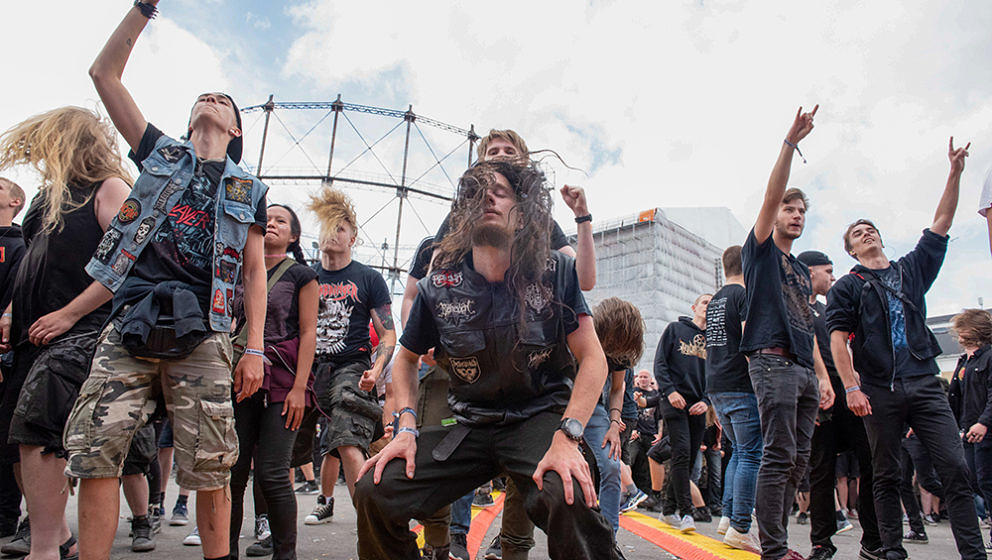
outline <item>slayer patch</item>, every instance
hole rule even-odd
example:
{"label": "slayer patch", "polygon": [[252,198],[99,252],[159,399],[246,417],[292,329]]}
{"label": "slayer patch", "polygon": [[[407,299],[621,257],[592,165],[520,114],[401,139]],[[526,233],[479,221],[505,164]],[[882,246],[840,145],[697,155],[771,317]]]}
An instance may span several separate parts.
{"label": "slayer patch", "polygon": [[141,211],[141,206],[139,201],[133,198],[129,198],[121,205],[118,215],[118,221],[122,224],[127,224],[132,222],[137,219]]}
{"label": "slayer patch", "polygon": [[456,287],[462,284],[463,279],[463,275],[461,271],[445,270],[441,270],[432,274],[431,279],[432,285],[437,288],[446,287]]}
{"label": "slayer patch", "polygon": [[226,199],[245,204],[250,204],[250,199],[252,184],[252,179],[241,179],[234,177],[230,177],[225,180]]}
{"label": "slayer patch", "polygon": [[236,263],[223,260],[220,260],[214,275],[224,283],[232,284],[235,282],[236,272]]}
{"label": "slayer patch", "polygon": [[94,253],[94,258],[104,264],[108,264],[110,258],[120,241],[122,234],[120,230],[110,227],[106,231]]}
{"label": "slayer patch", "polygon": [[478,360],[475,356],[464,358],[449,358],[452,372],[460,379],[471,384],[477,381],[480,375],[480,369]]}
{"label": "slayer patch", "polygon": [[158,152],[167,163],[174,163],[178,161],[183,157],[185,150],[179,146],[166,146],[159,149]]}
{"label": "slayer patch", "polygon": [[213,312],[218,313],[224,313],[226,308],[226,301],[223,292],[219,289],[217,289],[213,297],[212,304],[211,308]]}

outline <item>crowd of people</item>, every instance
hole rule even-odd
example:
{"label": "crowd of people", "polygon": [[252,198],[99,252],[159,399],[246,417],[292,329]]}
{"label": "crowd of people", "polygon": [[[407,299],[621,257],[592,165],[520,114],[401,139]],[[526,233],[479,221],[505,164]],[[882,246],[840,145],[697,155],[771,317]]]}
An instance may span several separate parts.
{"label": "crowd of people", "polygon": [[[319,259],[309,263],[299,245],[303,227],[295,208],[270,202],[268,187],[240,167],[243,124],[232,97],[215,91],[196,98],[184,136],[175,140],[147,121],[121,79],[135,41],[157,9],[155,1],[136,2],[89,69],[110,121],[79,107],[61,107],[27,119],[0,135],[0,170],[30,164],[42,178],[32,201],[9,179],[0,178],[0,352],[0,536],[15,536],[0,551],[34,560],[109,558],[118,525],[121,491],[129,508],[133,552],[153,551],[161,523],[197,525],[183,543],[200,546],[204,560],[238,559],[246,489],[252,481],[256,541],[244,554],[296,559],[298,495],[317,495],[304,526],[333,520],[335,485],[342,474],[356,515],[360,559],[466,559],[472,505],[491,505],[490,487],[506,490],[501,529],[484,554],[487,560],[528,558],[536,526],[549,535],[548,555],[556,560],[624,558],[616,539],[621,514],[641,507],[685,534],[716,518],[724,544],[774,560],[825,560],[836,556],[832,536],[861,525],[861,560],[907,559],[904,543],[927,544],[926,526],[948,521],[961,559],[985,559],[992,545],[981,533],[992,512],[992,375],[992,315],[967,308],[952,320],[964,351],[947,385],[934,361],[942,350],[926,324],[926,297],[943,264],[968,149],[949,145],[950,172],[934,216],[912,252],[890,261],[875,223],[861,218],[842,231],[844,251],[859,263],[837,280],[827,251],[792,253],[811,203],[800,189],[787,187],[793,158],[818,112],[799,110],[784,138],[753,227],[743,243],[723,251],[724,282],[717,292],[701,294],[660,336],[652,370],[634,371],[645,349],[645,325],[637,306],[613,296],[590,308],[583,294],[597,284],[591,213],[582,187],[563,186],[559,193],[577,223],[574,249],[551,214],[554,193],[523,139],[511,130],[493,130],[478,143],[478,160],[461,176],[451,209],[436,234],[420,243],[410,270],[396,327],[389,290],[380,272],[353,259],[360,214],[342,191],[324,186],[306,206],[320,225]],[[788,548],[791,516],[811,526],[808,556]],[[70,487],[77,487],[77,535],[65,518]],[[167,520],[165,490],[173,468],[179,491]],[[115,146],[122,135],[139,173],[135,179]],[[425,545],[419,548],[410,520],[423,524]],[[982,215],[992,206],[990,183],[980,205]],[[303,484],[293,492],[294,469]]]}

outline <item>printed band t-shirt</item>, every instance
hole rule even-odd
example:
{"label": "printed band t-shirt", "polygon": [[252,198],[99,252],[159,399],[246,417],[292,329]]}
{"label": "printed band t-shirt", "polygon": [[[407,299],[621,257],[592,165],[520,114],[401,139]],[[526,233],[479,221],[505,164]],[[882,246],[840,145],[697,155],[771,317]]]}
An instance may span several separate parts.
{"label": "printed band t-shirt", "polygon": [[812,290],[808,268],[790,254],[785,254],[776,246],[772,234],[762,244],[757,241],[752,228],[742,249],[743,268],[747,295],[747,307],[746,322],[741,343],[741,351],[750,352],[765,348],[785,348],[792,354],[799,365],[813,369],[812,355],[814,334],[813,315],[808,303]]}
{"label": "printed band t-shirt", "polygon": [[708,393],[731,392],[754,393],[748,372],[748,364],[745,355],[739,351],[742,334],[742,323],[747,311],[745,287],[737,284],[728,284],[721,288],[712,298],[707,308],[706,321],[706,384]]}
{"label": "printed band t-shirt", "polygon": [[[193,177],[166,219],[156,231],[145,233],[153,236],[136,261],[131,274],[145,280],[156,283],[173,280],[178,280],[195,287],[203,287],[207,292],[212,281],[217,189],[225,168],[225,161],[198,161]],[[141,169],[141,162],[149,156],[163,133],[149,122],[137,150],[128,155]],[[266,201],[263,195],[255,209],[255,224],[264,229],[267,223]],[[206,316],[208,302],[203,301],[201,305]]]}
{"label": "printed band t-shirt", "polygon": [[372,310],[391,303],[391,295],[381,274],[367,266],[353,260],[341,270],[329,271],[318,264],[317,276],[319,299],[316,352],[320,357],[333,359],[359,357],[368,358],[371,352],[369,325]]}
{"label": "printed band t-shirt", "polygon": [[814,321],[815,333],[821,357],[830,376],[838,376],[831,352],[829,335],[826,324],[826,305],[822,302],[818,300],[810,306],[814,315]]}
{"label": "printed band t-shirt", "polygon": [[891,339],[894,356],[893,370],[895,378],[934,374],[932,360],[921,361],[912,356],[907,339],[906,320],[904,303],[893,292],[902,292],[902,279],[898,268],[891,266],[883,270],[875,271],[879,278],[891,290],[884,290],[887,301]]}

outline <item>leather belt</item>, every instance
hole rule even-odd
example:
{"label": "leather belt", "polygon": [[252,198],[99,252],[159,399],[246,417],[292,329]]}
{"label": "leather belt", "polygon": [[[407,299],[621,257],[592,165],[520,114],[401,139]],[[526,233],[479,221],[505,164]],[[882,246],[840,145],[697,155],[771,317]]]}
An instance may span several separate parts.
{"label": "leather belt", "polygon": [[793,354],[787,349],[779,347],[771,347],[767,348],[757,349],[757,354],[767,354],[780,356],[788,358],[792,358]]}

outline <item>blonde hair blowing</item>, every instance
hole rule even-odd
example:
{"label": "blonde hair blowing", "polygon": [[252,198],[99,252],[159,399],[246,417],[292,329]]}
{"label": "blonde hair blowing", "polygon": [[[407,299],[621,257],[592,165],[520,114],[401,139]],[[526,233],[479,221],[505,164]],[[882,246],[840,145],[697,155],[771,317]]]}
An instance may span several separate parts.
{"label": "blonde hair blowing", "polygon": [[78,208],[88,202],[73,203],[68,186],[85,187],[94,186],[109,178],[120,178],[130,185],[132,180],[116,147],[116,132],[110,123],[94,112],[80,107],[67,106],[36,115],[12,127],[0,136],[0,170],[19,164],[31,164],[43,178],[40,186],[46,193],[46,206],[42,215],[42,231],[48,233],[62,229],[63,215]]}
{"label": "blonde hair blowing", "polygon": [[348,196],[338,189],[328,187],[321,189],[316,195],[311,195],[308,209],[315,213],[321,225],[321,236],[334,233],[340,223],[344,222],[350,225],[356,234],[358,230],[357,219],[352,202]]}

